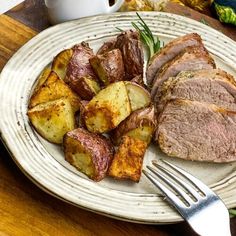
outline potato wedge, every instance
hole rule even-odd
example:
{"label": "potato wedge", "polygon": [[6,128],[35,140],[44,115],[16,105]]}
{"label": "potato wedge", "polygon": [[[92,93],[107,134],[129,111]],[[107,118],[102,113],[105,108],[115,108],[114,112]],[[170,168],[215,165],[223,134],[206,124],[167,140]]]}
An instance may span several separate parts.
{"label": "potato wedge", "polygon": [[128,94],[131,106],[131,110],[134,111],[139,109],[142,108],[149,106],[151,102],[151,99],[150,94],[146,89],[134,82],[129,81],[125,81],[125,85],[128,92]]}
{"label": "potato wedge", "polygon": [[99,181],[104,178],[111,163],[113,157],[113,153],[114,149],[110,142],[104,136],[92,133],[82,128],[79,128],[74,130],[67,133],[64,137],[63,143],[65,155],[65,159],[81,172],[82,172],[90,178],[95,181]]}
{"label": "potato wedge", "polygon": [[111,135],[113,143],[117,145],[119,145],[122,136],[129,136],[134,138],[139,139],[147,143],[148,144],[151,142],[152,136],[156,126],[156,119],[155,115],[154,108],[152,105],[151,107],[140,109],[132,113],[132,114],[119,124],[117,128],[113,130]]}
{"label": "potato wedge", "polygon": [[108,172],[108,175],[113,177],[117,179],[129,179],[136,182],[139,182],[141,175],[142,166],[143,160],[147,147],[147,143],[135,138],[127,136],[123,136],[120,146],[119,146],[117,151],[114,156],[114,158]]}
{"label": "potato wedge", "polygon": [[50,67],[46,67],[41,73],[38,78],[37,80],[37,84],[35,88],[34,89],[34,93],[36,93],[47,79],[50,73],[51,73],[51,69]]}
{"label": "potato wedge", "polygon": [[133,82],[139,85],[147,90],[147,87],[144,83],[143,76],[141,75],[137,75],[139,76],[136,76],[129,81],[132,82]]}
{"label": "potato wedge", "polygon": [[66,74],[67,68],[69,62],[72,57],[73,53],[73,50],[71,49],[67,49],[62,51],[58,54],[57,54],[52,63],[52,71],[54,71],[63,81],[64,79]]}
{"label": "potato wedge", "polygon": [[88,101],[82,100],[81,102],[79,115],[78,118],[78,127],[82,128],[86,128],[85,120],[85,116],[84,116],[86,105],[90,102]]}
{"label": "potato wedge", "polygon": [[120,122],[130,115],[131,111],[130,103],[125,84],[122,80],[121,82],[112,83],[104,89],[102,90],[86,105],[84,114],[86,126],[89,131],[96,133],[101,133],[109,131],[119,125]]}
{"label": "potato wedge", "polygon": [[66,75],[64,80],[70,87],[73,90],[84,100],[91,100],[93,96],[97,94],[97,93],[100,89],[98,82],[98,79],[92,68],[88,60],[94,56],[93,51],[89,46],[89,44],[85,42],[76,45],[72,47],[73,53],[72,57],[70,60],[67,67]]}
{"label": "potato wedge", "polygon": [[41,87],[36,93],[34,93],[30,100],[29,107],[31,108],[37,105],[42,103],[51,101],[56,100],[63,97],[68,98],[72,106],[73,111],[75,112],[79,110],[80,106],[80,100],[81,100],[77,94],[71,90],[69,86],[62,80],[60,79],[56,73],[52,71],[49,75],[47,79]]}
{"label": "potato wedge", "polygon": [[58,144],[62,143],[64,134],[69,131],[75,129],[75,122],[74,113],[71,105],[69,99],[65,98],[62,98],[57,100],[40,104],[28,110],[27,114],[32,124],[40,135],[50,142]]}
{"label": "potato wedge", "polygon": [[73,90],[84,100],[90,101],[100,90],[100,86],[96,81],[91,79],[91,78],[82,77],[76,80],[70,82],[69,85],[71,88],[75,88]]}
{"label": "potato wedge", "polygon": [[144,64],[144,60],[143,47],[140,38],[139,32],[137,31],[127,30],[129,31],[124,31],[119,35],[117,37],[117,41],[115,47],[120,49],[122,54],[126,75],[126,80],[130,80],[136,76],[144,74],[143,73]]}
{"label": "potato wedge", "polygon": [[104,85],[106,86],[111,83],[124,80],[124,78],[125,74],[123,61],[121,51],[118,49],[114,49],[104,54],[95,56],[90,59],[90,63],[92,66],[95,72]]}
{"label": "potato wedge", "polygon": [[98,55],[100,55],[108,52],[114,49],[115,49],[116,42],[116,38],[112,39],[109,39],[111,40],[104,42],[104,44],[98,49],[97,54]]}

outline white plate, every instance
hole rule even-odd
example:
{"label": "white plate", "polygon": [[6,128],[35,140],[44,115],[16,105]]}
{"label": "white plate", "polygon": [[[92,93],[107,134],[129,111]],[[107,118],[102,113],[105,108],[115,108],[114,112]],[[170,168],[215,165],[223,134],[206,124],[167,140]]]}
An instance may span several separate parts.
{"label": "white plate", "polygon": [[[115,27],[126,29],[131,28],[131,21],[137,20],[135,13],[115,13],[117,14],[98,16],[74,21],[55,26],[40,33],[20,49],[11,59],[2,71],[0,79],[0,112],[1,116],[0,125],[2,139],[8,148],[14,160],[24,173],[41,188],[53,195],[75,205],[104,215],[129,221],[147,223],[167,223],[180,221],[181,217],[159,197],[155,188],[142,176],[140,184],[118,181],[108,178],[98,183],[91,181],[64,161],[63,154],[60,147],[49,143],[37,135],[30,125],[26,114],[28,101],[37,77],[44,67],[50,63],[55,55],[60,51],[82,41],[87,41],[96,50],[104,41],[118,33]],[[235,42],[204,24],[179,16],[165,13],[149,12],[140,13],[155,35],[159,36],[162,41],[167,42],[176,37],[195,31],[201,35],[207,48],[214,57],[218,66],[236,76],[236,46]],[[212,164],[192,162],[169,158],[162,154],[157,147],[151,146],[146,154],[144,165],[157,158],[168,158],[201,179],[218,193],[228,207],[236,207],[236,162],[228,164]]]}

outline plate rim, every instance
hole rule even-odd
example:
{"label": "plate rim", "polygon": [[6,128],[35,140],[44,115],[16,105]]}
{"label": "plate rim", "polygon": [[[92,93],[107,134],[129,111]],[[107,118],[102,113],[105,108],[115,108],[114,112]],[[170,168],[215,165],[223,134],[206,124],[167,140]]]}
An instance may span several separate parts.
{"label": "plate rim", "polygon": [[[2,131],[3,130],[2,125],[3,125],[0,119],[0,136],[3,142],[14,161],[23,173],[32,181],[39,187],[50,194],[62,200],[87,210],[94,212],[114,218],[138,223],[154,224],[161,223],[159,224],[170,223],[176,223],[182,221],[182,218],[177,218],[177,220],[165,222],[152,221],[148,220],[141,221],[136,219],[127,218],[120,216],[115,216],[115,215],[102,212],[98,212],[98,210],[79,205],[68,200],[52,192],[35,179],[32,177],[32,173],[28,173],[19,161],[15,154],[11,150],[11,148],[5,135]],[[34,41],[41,37],[48,32],[55,31],[62,26],[66,26],[71,24],[75,24],[79,22],[84,23],[89,22],[98,17],[105,17],[104,15],[97,15],[97,16],[82,18],[84,19],[75,20],[56,25],[48,28],[42,31],[30,40],[19,49],[10,59],[6,64],[1,72],[0,77],[0,84],[5,71],[18,56],[20,54]],[[186,21],[193,22],[199,24],[204,28],[209,29],[209,27],[201,23],[183,16],[181,16],[174,14],[158,12],[140,12],[141,15],[163,15],[172,16],[175,18],[183,19]],[[111,16],[122,15],[134,16],[135,12],[126,12],[124,13],[115,13],[107,15],[106,16],[107,19]],[[232,41],[232,43],[236,45],[234,41],[221,33],[211,28],[210,28],[212,32],[212,30],[223,36],[228,40]],[[2,105],[0,105],[0,110],[2,109]],[[236,207],[236,202],[234,204]]]}

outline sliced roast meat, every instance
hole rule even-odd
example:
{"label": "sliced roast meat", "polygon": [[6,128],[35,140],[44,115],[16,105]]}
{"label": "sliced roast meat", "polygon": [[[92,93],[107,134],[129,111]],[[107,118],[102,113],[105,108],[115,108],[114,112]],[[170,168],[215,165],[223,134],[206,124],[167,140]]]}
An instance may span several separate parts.
{"label": "sliced roast meat", "polygon": [[215,64],[213,59],[211,57],[207,51],[203,46],[199,47],[192,46],[194,47],[187,47],[185,50],[172,60],[164,65],[161,70],[157,75],[154,81],[154,83],[151,92],[152,99],[156,102],[155,97],[158,97],[159,91],[158,91],[161,86],[162,83],[166,81],[169,77],[173,77],[177,76],[181,71],[193,70],[192,71],[204,69],[211,69],[215,68]]}
{"label": "sliced roast meat", "polygon": [[192,46],[199,46],[203,45],[202,42],[201,38],[198,34],[194,33],[190,33],[181,37],[179,37],[175,39],[167,44],[157,53],[152,57],[148,66],[146,73],[147,84],[150,88],[156,75],[163,65],[174,58],[180,53],[187,47]]}
{"label": "sliced roast meat", "polygon": [[212,70],[207,70],[191,71],[181,72],[177,77],[173,78],[169,78],[162,86],[161,91],[161,96],[157,99],[156,105],[156,109],[158,113],[162,111],[166,103],[170,100],[178,98],[181,99],[195,100],[196,101],[210,103],[226,109],[231,110],[236,112],[236,84],[232,76],[223,71],[219,69],[210,69]]}
{"label": "sliced roast meat", "polygon": [[129,31],[122,32],[117,38],[117,42],[116,43],[115,48],[119,48],[121,50],[124,64],[125,68],[125,78],[126,80],[130,80],[135,77],[143,74],[144,57],[142,44],[141,43],[139,34],[137,31],[133,31],[129,30]]}
{"label": "sliced roast meat", "polygon": [[159,144],[162,151],[168,155],[188,160],[215,162],[230,162],[236,160],[236,113],[234,112],[223,109],[211,104],[201,103],[196,101],[182,100],[170,100],[159,117],[159,124],[155,134],[155,139]]}

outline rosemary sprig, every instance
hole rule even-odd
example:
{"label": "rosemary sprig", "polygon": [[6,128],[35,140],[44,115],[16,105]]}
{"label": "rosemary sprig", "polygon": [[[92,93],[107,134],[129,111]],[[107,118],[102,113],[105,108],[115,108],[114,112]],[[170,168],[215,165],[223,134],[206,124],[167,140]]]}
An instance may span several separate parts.
{"label": "rosemary sprig", "polygon": [[149,51],[149,59],[157,52],[161,49],[161,46],[159,38],[154,36],[152,32],[148,26],[137,12],[136,13],[140,21],[137,22],[137,24],[133,22],[131,22],[131,23],[136,30],[140,33],[140,36],[142,41],[147,47]]}
{"label": "rosemary sprig", "polygon": [[[150,60],[150,58],[164,46],[164,42],[162,46],[161,47],[161,43],[158,37],[157,36],[155,37],[152,32],[148,26],[138,13],[136,11],[136,14],[138,17],[140,21],[136,22],[138,23],[132,22],[131,21],[132,26],[139,32],[141,40],[148,49],[149,53],[149,57],[148,60]],[[121,28],[117,27],[116,28],[117,30],[122,32],[123,31]]]}

